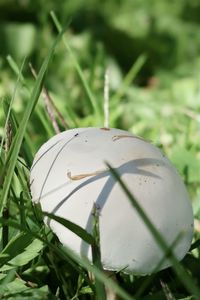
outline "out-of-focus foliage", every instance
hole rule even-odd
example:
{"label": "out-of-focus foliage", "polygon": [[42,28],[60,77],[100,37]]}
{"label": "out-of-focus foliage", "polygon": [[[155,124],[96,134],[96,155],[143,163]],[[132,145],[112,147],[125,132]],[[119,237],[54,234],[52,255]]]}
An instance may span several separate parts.
{"label": "out-of-focus foliage", "polygon": [[45,50],[49,45],[49,43],[55,33],[49,17],[49,11],[54,10],[61,21],[64,24],[69,17],[72,17],[71,28],[72,35],[77,38],[85,34],[87,35],[87,47],[81,41],[77,41],[76,46],[85,50],[82,54],[86,60],[95,55],[97,44],[103,45],[104,50],[108,53],[119,63],[123,70],[127,71],[138,56],[142,53],[147,53],[148,59],[138,79],[139,84],[146,84],[151,76],[169,71],[177,73],[180,75],[188,75],[188,70],[192,73],[199,68],[200,34],[199,25],[200,3],[198,0],[184,0],[180,1],[176,0],[172,2],[165,0],[129,0],[117,1],[111,0],[107,1],[89,0],[86,5],[84,1],[79,0],[71,1],[56,1],[48,0],[44,1],[13,0],[7,1],[1,0],[0,4],[1,40],[1,54],[10,54],[19,59],[27,55],[33,55],[35,59],[39,59],[45,55]]}

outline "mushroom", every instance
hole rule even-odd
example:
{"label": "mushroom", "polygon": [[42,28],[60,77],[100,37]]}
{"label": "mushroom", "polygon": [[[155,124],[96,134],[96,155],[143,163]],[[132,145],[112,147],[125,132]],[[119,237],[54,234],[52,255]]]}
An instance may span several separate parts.
{"label": "mushroom", "polygon": [[[151,274],[163,258],[163,263],[159,266],[159,270],[169,267],[170,263],[145,224],[132,205],[117,181],[111,174],[105,162],[109,163],[117,172],[139,203],[154,225],[160,233],[169,247],[173,244],[179,234],[183,233],[181,240],[174,246],[173,253],[179,261],[184,257],[190,246],[193,234],[193,216],[191,204],[185,187],[174,167],[158,148],[145,140],[126,131],[107,128],[77,128],[60,133],[55,136],[45,143],[36,154],[31,170],[31,193],[34,202],[40,201],[42,210],[67,219],[77,224],[91,233],[92,229],[93,208],[94,204],[99,210],[99,225],[101,260],[104,270],[119,271],[140,275]],[[51,218],[47,223],[59,239],[62,244],[68,246],[79,255],[87,257],[92,262],[91,247],[78,236]]]}

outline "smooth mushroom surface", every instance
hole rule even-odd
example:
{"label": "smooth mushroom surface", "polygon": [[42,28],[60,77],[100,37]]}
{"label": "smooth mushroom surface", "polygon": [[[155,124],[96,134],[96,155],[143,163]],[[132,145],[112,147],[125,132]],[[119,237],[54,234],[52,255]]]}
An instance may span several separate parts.
{"label": "smooth mushroom surface", "polygon": [[[99,212],[100,240],[101,259],[104,269],[113,270],[142,275],[152,273],[163,257],[163,252],[158,245],[147,227],[134,208],[117,181],[111,174],[105,162],[109,163],[115,169],[165,240],[169,246],[173,244],[179,234],[183,233],[182,237],[175,246],[174,253],[179,261],[184,257],[190,246],[193,234],[193,216],[191,204],[185,187],[178,173],[169,161],[158,148],[143,139],[123,130],[106,128],[77,128],[57,134],[43,145],[36,154],[31,170],[30,184],[33,201],[41,203],[42,210],[65,218],[77,224],[91,233],[94,202]],[[68,246],[78,254],[87,257],[92,261],[91,247],[75,234],[54,220],[48,220],[48,224],[63,244]],[[165,259],[159,269],[164,269],[170,265],[169,261]]]}

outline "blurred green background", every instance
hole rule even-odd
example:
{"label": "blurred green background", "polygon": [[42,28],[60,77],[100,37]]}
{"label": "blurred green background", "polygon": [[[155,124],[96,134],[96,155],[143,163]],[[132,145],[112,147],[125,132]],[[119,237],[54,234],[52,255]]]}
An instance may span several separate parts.
{"label": "blurred green background", "polygon": [[[10,55],[20,68],[25,55],[26,59],[23,74],[27,85],[31,88],[34,81],[28,63],[31,62],[37,72],[57,34],[56,28],[50,16],[50,11],[54,11],[64,27],[71,17],[70,25],[65,36],[77,59],[99,107],[103,106],[104,71],[109,68],[110,82],[110,126],[124,128],[151,140],[163,149],[172,160],[184,177],[194,195],[199,195],[200,167],[200,148],[199,144],[200,136],[199,130],[200,124],[200,0],[176,0],[172,1],[164,0],[90,0],[86,1],[78,0],[69,1],[57,0],[0,0],[0,95],[1,99],[0,114],[0,134],[2,134],[5,117],[3,109],[3,99],[12,99],[17,77],[9,64],[7,56]],[[87,97],[76,71],[73,60],[61,42],[57,47],[55,56],[48,73],[45,84],[54,102],[63,115],[69,127],[82,126],[103,126],[103,109],[101,123],[97,119],[95,114],[88,102]],[[54,127],[44,125],[48,115],[41,99],[34,115],[29,122],[28,133],[34,142],[34,152],[48,138],[54,134]],[[18,121],[23,113],[24,106],[29,96],[27,89],[22,85],[16,92],[13,105]],[[58,119],[61,131],[65,128]]]}
{"label": "blurred green background", "polygon": [[94,59],[99,47],[113,58],[122,71],[126,72],[131,66],[135,59],[142,53],[146,53],[148,57],[147,62],[138,78],[138,84],[142,85],[146,85],[151,76],[167,76],[168,71],[175,76],[186,76],[195,74],[199,67],[200,33],[199,25],[200,19],[200,0],[176,0],[172,1],[160,0],[114,0],[101,1],[93,0],[83,1],[79,0],[69,1],[37,0],[33,1],[29,0],[0,0],[0,11],[1,63],[4,65],[3,57],[9,53],[19,60],[27,55],[33,60],[37,62],[44,57],[45,51],[55,34],[55,30],[52,25],[49,15],[50,10],[54,10],[63,25],[70,16],[72,20],[70,28],[72,36],[71,40],[75,39],[76,45],[80,49],[79,54],[85,63]]}

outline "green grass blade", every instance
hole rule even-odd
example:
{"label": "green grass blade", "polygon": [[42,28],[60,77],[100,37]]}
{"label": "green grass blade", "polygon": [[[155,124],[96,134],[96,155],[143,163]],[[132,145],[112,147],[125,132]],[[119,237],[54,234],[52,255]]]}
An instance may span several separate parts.
{"label": "green grass blade", "polygon": [[0,152],[0,157],[2,152],[3,146],[3,145],[5,138],[5,134],[6,128],[8,124],[10,118],[11,110],[16,94],[18,87],[19,87],[20,79],[22,72],[25,62],[25,58],[22,63],[21,68],[19,70],[17,80],[14,88],[14,92],[13,92],[11,100],[9,104],[8,111],[6,117],[6,119],[4,129],[4,133],[3,137],[1,141]]}
{"label": "green grass blade", "polygon": [[[101,262],[100,243],[99,221],[99,214],[98,207],[97,209],[94,203],[93,214],[93,236],[95,241],[94,242],[92,245],[92,257],[93,263],[98,269],[103,271],[102,263]],[[96,295],[97,299],[106,300],[106,293],[104,285],[101,281],[98,280],[98,278],[95,278],[95,285]]]}
{"label": "green grass blade", "polygon": [[42,125],[45,131],[49,137],[52,137],[55,133],[52,126],[52,123],[50,122],[46,119],[46,114],[45,116],[44,109],[43,111],[39,105],[38,107],[36,107],[35,113],[37,114],[38,118]]}
{"label": "green grass blade", "polygon": [[[89,104],[93,109],[96,115],[96,119],[97,117],[100,122],[101,120],[102,112],[101,112],[96,100],[85,78],[81,68],[75,55],[65,38],[63,36],[63,41],[66,48],[69,54],[73,60],[75,68],[78,74],[82,84],[85,90],[87,96],[89,100]],[[53,11],[52,10],[50,14],[51,16],[53,21],[59,33],[60,32],[62,31],[62,27],[57,17]]]}
{"label": "green grass blade", "polygon": [[25,204],[23,194],[23,192],[20,193],[19,204],[19,209],[20,219],[20,223],[23,229],[24,228],[26,227],[26,215]]}
{"label": "green grass blade", "polygon": [[[47,122],[46,117],[44,113],[44,110],[42,110],[42,107],[36,107],[35,113],[37,114],[38,118],[48,135],[50,138],[54,133],[54,131],[51,122]],[[21,84],[25,87],[29,95],[31,95],[30,89],[25,80],[22,74],[20,74],[20,70],[17,64],[11,56],[8,56],[7,59],[10,66],[14,73],[18,76],[19,76]],[[76,127],[76,120],[75,116],[71,110],[70,106],[66,103],[67,113],[67,119],[70,123],[70,127]]]}
{"label": "green grass blade", "polygon": [[49,218],[54,220],[61,224],[70,230],[81,238],[86,242],[89,244],[93,244],[94,243],[94,239],[92,235],[88,233],[88,232],[78,225],[68,220],[50,213],[44,212],[43,211],[43,215],[48,217]]}
{"label": "green grass blade", "polygon": [[11,182],[15,167],[17,159],[21,146],[24,136],[29,119],[36,105],[40,95],[45,75],[47,71],[48,66],[53,56],[55,48],[57,44],[60,40],[63,34],[63,30],[58,36],[55,41],[50,50],[40,69],[37,80],[35,82],[31,95],[30,100],[28,103],[24,113],[23,118],[20,124],[14,140],[14,145],[15,146],[11,147],[12,152],[9,163],[8,168],[3,187],[2,196],[0,204],[0,214],[2,214],[3,208],[6,202]]}
{"label": "green grass blade", "polygon": [[[31,165],[33,160],[33,156],[31,152],[32,146],[31,148],[32,141],[28,134],[25,131],[23,144],[24,146],[22,150],[24,159],[25,159],[29,166]],[[19,122],[18,122],[13,110],[11,108],[10,113],[10,121],[13,134],[13,136],[15,135],[17,131],[19,126]],[[6,115],[7,115],[9,110],[9,105],[5,99],[3,103],[5,114]],[[8,164],[9,162],[11,153],[13,152],[11,150],[8,154],[7,161]],[[7,168],[6,164],[5,163],[5,168]],[[13,147],[13,144],[10,146]]]}
{"label": "green grass blade", "polygon": [[116,93],[110,100],[111,103],[113,103],[113,105],[117,105],[116,104],[125,93],[127,89],[132,83],[135,78],[145,63],[147,58],[146,55],[140,55],[134,63],[129,71],[125,77],[122,83]]}
{"label": "green grass blade", "polygon": [[9,64],[11,68],[19,77],[20,82],[24,83],[25,81],[24,77],[23,76],[22,72],[20,72],[20,70],[17,64],[13,59],[11,56],[12,55],[9,55],[6,57]]}
{"label": "green grass blade", "polygon": [[168,255],[168,258],[172,264],[173,270],[189,292],[196,296],[196,299],[200,299],[200,290],[195,284],[192,279],[186,271],[185,269],[179,262],[173,254],[173,252],[169,250],[168,246],[164,239],[156,228],[152,223],[147,215],[139,204],[129,190],[116,171],[107,163],[108,168],[109,167],[110,171],[113,176],[118,182],[130,201],[145,224],[149,230],[159,246],[162,250],[162,251]]}
{"label": "green grass blade", "polygon": [[197,240],[191,245],[190,250],[191,251],[197,248],[200,248],[200,239]]}

